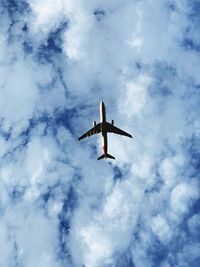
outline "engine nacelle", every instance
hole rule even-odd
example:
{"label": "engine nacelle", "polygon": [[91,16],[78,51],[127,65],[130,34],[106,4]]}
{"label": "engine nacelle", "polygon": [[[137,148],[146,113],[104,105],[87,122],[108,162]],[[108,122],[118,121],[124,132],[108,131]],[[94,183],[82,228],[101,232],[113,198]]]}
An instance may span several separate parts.
{"label": "engine nacelle", "polygon": [[96,127],[96,121],[93,121],[93,127]]}
{"label": "engine nacelle", "polygon": [[114,120],[113,121],[112,119],[111,124],[114,125]]}

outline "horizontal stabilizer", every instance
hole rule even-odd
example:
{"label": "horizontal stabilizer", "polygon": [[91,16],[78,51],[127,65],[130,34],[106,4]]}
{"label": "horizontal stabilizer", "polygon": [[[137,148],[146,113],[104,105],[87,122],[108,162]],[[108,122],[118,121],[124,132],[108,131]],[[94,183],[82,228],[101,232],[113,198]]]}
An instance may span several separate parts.
{"label": "horizontal stabilizer", "polygon": [[106,156],[106,158],[115,159],[115,157],[107,153]]}
{"label": "horizontal stabilizer", "polygon": [[104,154],[97,159],[97,160],[101,160],[101,159],[105,158],[105,154]]}
{"label": "horizontal stabilizer", "polygon": [[102,160],[100,159],[107,158],[114,159],[116,158],[111,155],[107,153],[108,154],[104,154],[100,156],[97,160]]}

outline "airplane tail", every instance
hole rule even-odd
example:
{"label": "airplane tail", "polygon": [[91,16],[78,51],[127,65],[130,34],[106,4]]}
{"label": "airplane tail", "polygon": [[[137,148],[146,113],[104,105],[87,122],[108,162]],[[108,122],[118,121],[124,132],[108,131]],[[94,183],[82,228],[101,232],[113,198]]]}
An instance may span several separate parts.
{"label": "airplane tail", "polygon": [[97,159],[97,160],[101,160],[101,159],[105,158],[108,159],[106,158],[114,159],[116,158],[111,155],[107,153],[108,154],[104,154]]}

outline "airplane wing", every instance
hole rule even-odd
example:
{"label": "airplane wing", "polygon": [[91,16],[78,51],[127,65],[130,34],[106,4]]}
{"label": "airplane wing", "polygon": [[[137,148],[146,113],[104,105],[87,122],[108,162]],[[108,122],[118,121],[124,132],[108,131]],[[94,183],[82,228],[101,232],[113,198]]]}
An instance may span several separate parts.
{"label": "airplane wing", "polygon": [[117,134],[126,136],[132,138],[132,135],[131,135],[124,131],[109,123],[108,122],[106,126],[107,128],[107,132],[109,132]]}
{"label": "airplane wing", "polygon": [[88,131],[78,138],[79,141],[87,137],[89,137],[93,135],[101,132],[101,128],[100,123],[98,124],[94,127]]}

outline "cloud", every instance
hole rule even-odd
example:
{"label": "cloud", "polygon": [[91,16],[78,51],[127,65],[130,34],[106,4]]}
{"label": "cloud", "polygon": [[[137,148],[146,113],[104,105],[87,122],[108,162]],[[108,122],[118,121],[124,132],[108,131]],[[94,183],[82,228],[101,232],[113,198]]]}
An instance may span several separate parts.
{"label": "cloud", "polygon": [[197,199],[199,194],[198,190],[198,186],[195,184],[181,183],[174,187],[171,193],[171,196],[170,203],[173,211],[174,210],[177,214],[181,213],[179,214],[185,213],[193,201],[193,199]]}
{"label": "cloud", "polygon": [[[105,198],[104,203],[90,214],[86,210],[85,204],[80,210],[82,214],[78,213],[74,224],[75,228],[71,230],[74,237],[71,241],[73,247],[78,249],[72,251],[74,253],[74,260],[76,263],[79,259],[77,255],[81,249],[83,254],[82,256],[86,266],[96,266],[109,264],[114,262],[112,257],[113,253],[120,253],[126,250],[131,241],[131,237],[132,229],[136,223],[138,218],[138,207],[140,199],[142,199],[143,194],[142,190],[138,188],[130,181],[125,181],[122,183],[118,183],[113,191]],[[80,249],[79,240],[82,240],[81,244],[82,248]],[[135,193],[134,196],[132,194],[133,189]],[[133,201],[134,197],[137,201]],[[74,240],[77,242],[74,244]],[[107,222],[105,226],[105,221]]]}
{"label": "cloud", "polygon": [[[148,266],[196,266],[199,260],[199,188],[199,132],[199,68],[198,1],[106,1],[40,1],[36,0],[22,1],[11,1],[3,0],[0,6],[1,17],[0,30],[0,178],[0,244],[2,251],[0,266],[74,266],[78,267],[129,266],[143,267]],[[92,121],[99,119],[99,102],[103,99],[106,105],[108,122],[114,119],[114,124],[133,134],[133,140],[119,136],[109,135],[109,152],[117,157],[115,161],[95,161],[101,150],[100,140],[95,136],[80,143],[76,142],[78,135],[92,127]]]}
{"label": "cloud", "polygon": [[165,219],[164,219],[159,215],[155,217],[152,221],[152,230],[158,237],[162,242],[166,242],[166,241],[171,239],[171,232],[170,228],[167,223]]}

